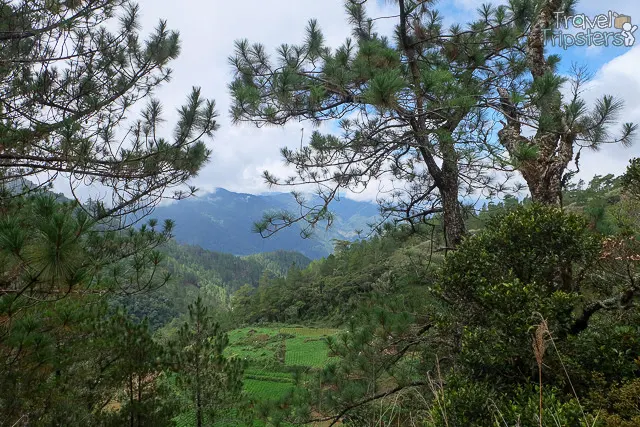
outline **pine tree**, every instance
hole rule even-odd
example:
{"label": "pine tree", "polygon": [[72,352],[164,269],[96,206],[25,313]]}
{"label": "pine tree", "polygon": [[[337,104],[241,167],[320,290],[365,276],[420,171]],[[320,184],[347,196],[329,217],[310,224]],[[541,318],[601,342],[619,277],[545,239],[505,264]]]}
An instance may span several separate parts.
{"label": "pine tree", "polygon": [[[136,392],[154,387],[139,378],[155,369],[150,361],[155,351],[144,327],[125,322],[130,326],[110,334],[104,300],[116,295],[130,295],[162,287],[171,277],[161,265],[162,257],[156,248],[170,238],[174,223],[151,220],[136,229],[126,226],[145,215],[164,197],[183,198],[196,189],[183,190],[184,184],[200,170],[210,155],[203,141],[217,129],[215,104],[203,99],[195,87],[182,108],[171,138],[162,138],[162,105],[150,97],[156,88],[171,78],[170,62],[180,51],[178,34],[161,21],[146,41],[139,34],[138,5],[122,0],[65,1],[61,0],[22,1],[0,3],[0,232],[0,362],[5,368],[0,373],[0,424],[68,425],[93,424],[116,393],[125,390],[125,379],[137,381]],[[42,192],[56,179],[67,181],[73,196],[80,185],[94,186],[111,196],[82,204]],[[137,395],[126,408],[138,424],[158,418],[156,400]],[[128,124],[125,120],[134,106],[145,98],[149,102],[138,120]]]}
{"label": "pine tree", "polygon": [[[528,186],[533,200],[541,203],[559,205],[562,199],[562,190],[579,169],[580,152],[584,149],[597,149],[606,144],[618,143],[631,145],[638,125],[625,122],[617,136],[612,135],[611,129],[623,108],[623,103],[606,94],[592,107],[588,106],[582,96],[590,77],[585,67],[573,67],[572,78],[566,79],[558,69],[561,57],[547,54],[546,42],[555,36],[556,20],[571,13],[576,0],[529,0],[517,2],[515,6],[530,11],[522,16],[528,29],[526,38],[512,50],[512,74],[509,79],[495,81],[498,101],[494,108],[505,117],[497,136],[510,157],[507,161],[520,171]],[[569,96],[563,94],[562,89],[567,86],[571,88]],[[576,165],[576,171],[568,170],[572,160]],[[532,131],[534,136],[525,136]]]}
{"label": "pine tree", "polygon": [[164,352],[162,347],[152,339],[148,329],[148,324],[146,320],[140,323],[135,322],[123,312],[119,311],[109,318],[102,326],[102,331],[105,335],[109,350],[108,354],[118,361],[112,365],[112,375],[118,378],[123,390],[115,396],[123,395],[121,408],[116,412],[105,416],[107,424],[118,426],[127,425],[131,427],[173,425],[171,420],[176,414],[176,407],[169,397],[170,392],[158,379],[164,375]]}
{"label": "pine tree", "polygon": [[626,190],[633,196],[640,199],[640,158],[635,158],[630,161],[630,163],[625,173],[622,178],[622,182]]}
{"label": "pine tree", "polygon": [[176,355],[176,367],[178,374],[178,381],[191,397],[196,416],[196,425],[200,427],[212,424],[215,416],[219,414],[220,410],[236,403],[242,388],[242,378],[244,365],[241,360],[225,357],[223,353],[228,343],[228,337],[214,321],[200,297],[189,307],[189,317],[180,330],[177,337],[172,345]]}
{"label": "pine tree", "polygon": [[360,190],[383,179],[392,183],[380,193],[382,213],[410,222],[419,222],[442,211],[448,247],[458,245],[465,231],[460,197],[483,189],[493,193],[505,190],[503,183],[491,183],[485,159],[499,147],[490,137],[490,122],[480,105],[492,83],[511,71],[507,68],[500,69],[502,50],[514,46],[519,36],[516,13],[504,6],[480,8],[480,18],[469,24],[469,31],[457,24],[445,31],[433,1],[398,0],[396,36],[391,40],[375,32],[374,20],[366,15],[364,2],[346,0],[346,9],[354,36],[334,51],[325,46],[323,35],[315,19],[309,22],[303,44],[279,46],[276,60],[270,59],[262,45],[242,40],[236,42],[236,55],[230,59],[237,76],[230,86],[233,98],[232,113],[236,121],[281,125],[295,119],[309,120],[313,125],[329,120],[339,127],[341,135],[312,133],[309,145],[296,150],[282,149],[285,162],[296,167],[296,175],[282,180],[265,171],[264,178],[271,185],[315,184],[320,201],[309,200],[294,192],[303,212],[299,215],[288,212],[267,215],[255,228],[265,236],[287,225],[300,221],[308,222],[307,232],[321,221],[331,224],[333,218],[328,208],[341,189]]}
{"label": "pine tree", "polygon": [[[113,295],[128,295],[155,289],[164,285],[171,278],[161,265],[162,259],[156,248],[171,236],[172,223],[168,222],[161,231],[154,220],[137,230],[97,232],[91,218],[73,202],[59,203],[51,193],[0,199],[0,337],[0,360],[5,367],[0,374],[0,407],[5,421],[12,424],[21,418],[44,423],[48,420],[57,425],[73,425],[108,402],[115,390],[124,390],[122,376],[113,370],[130,353],[122,353],[113,344],[126,336],[105,335],[108,329],[101,321],[107,314],[104,305],[105,299]],[[67,402],[84,402],[69,409]]]}
{"label": "pine tree", "polygon": [[[13,194],[37,185],[24,180],[30,178],[43,186],[61,177],[67,180],[72,193],[81,185],[96,185],[112,197],[93,201],[89,206],[94,216],[100,218],[115,214],[122,215],[136,211],[146,213],[164,197],[182,198],[192,193],[181,188],[206,163],[209,153],[202,139],[217,129],[215,103],[202,99],[199,88],[194,88],[185,105],[179,109],[179,118],[172,139],[161,137],[162,105],[150,97],[155,89],[171,77],[170,61],[176,58],[180,50],[178,33],[168,29],[165,21],[161,21],[147,41],[141,38],[139,32],[139,7],[133,2],[121,0],[65,1],[61,0],[24,1],[0,3],[0,186]],[[128,125],[124,120],[133,107],[144,98],[149,104],[142,110],[140,119]],[[175,191],[170,194],[164,192],[172,187]]]}

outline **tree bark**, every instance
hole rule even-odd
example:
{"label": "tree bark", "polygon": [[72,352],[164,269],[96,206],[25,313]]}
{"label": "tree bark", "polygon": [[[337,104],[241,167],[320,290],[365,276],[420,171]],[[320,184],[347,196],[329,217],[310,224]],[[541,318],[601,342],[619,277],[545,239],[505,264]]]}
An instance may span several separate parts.
{"label": "tree bark", "polygon": [[[466,232],[466,228],[459,200],[459,173],[457,159],[449,159],[445,154],[442,169],[442,185],[438,188],[441,194],[443,207],[443,219],[445,234],[447,248],[454,248],[459,245]],[[449,154],[455,156],[455,151]]]}
{"label": "tree bark", "polygon": [[[532,200],[539,203],[547,205],[556,205],[560,207],[562,200],[563,174],[572,158],[573,158],[573,143],[560,139],[559,143],[548,144],[544,145],[540,144],[542,150],[536,159],[524,161],[521,170],[523,176],[529,188]],[[560,152],[556,155],[548,152],[552,150]]]}
{"label": "tree bark", "polygon": [[[521,173],[527,184],[533,201],[547,205],[561,205],[563,180],[564,172],[573,158],[575,136],[562,118],[558,119],[561,132],[544,131],[540,130],[530,139],[522,136],[521,131],[520,113],[510,100],[510,95],[506,89],[500,88],[501,108],[506,120],[498,134],[500,142],[507,150],[514,161],[518,164],[517,168]],[[519,159],[518,154],[523,146],[534,146],[538,150],[534,158]],[[561,105],[553,105],[548,108],[556,108],[560,111]]]}
{"label": "tree bark", "polygon": [[[440,138],[439,147],[442,154],[442,167],[438,166],[430,148],[430,144],[427,135],[432,134],[426,122],[428,118],[425,106],[425,94],[422,89],[418,56],[410,40],[408,32],[408,16],[404,0],[398,0],[400,18],[399,29],[401,43],[406,56],[413,81],[413,90],[415,94],[415,115],[409,119],[416,141],[428,170],[442,198],[443,218],[447,248],[455,248],[461,241],[465,233],[465,226],[459,201],[459,176],[458,157],[453,142]],[[440,128],[450,135],[460,122],[466,113],[458,112],[452,114]],[[434,121],[441,119],[439,111]]]}
{"label": "tree bark", "polygon": [[[548,96],[548,102],[541,106],[540,123],[544,115],[547,121],[552,120],[554,125],[538,123],[538,129],[535,135],[529,138],[522,135],[522,113],[512,101],[509,91],[505,88],[498,88],[501,109],[505,119],[502,129],[498,133],[500,143],[506,148],[513,160],[518,163],[517,168],[527,183],[533,201],[547,205],[561,205],[562,196],[563,176],[569,163],[573,158],[575,137],[563,114],[560,90],[556,90],[553,96]],[[552,67],[545,56],[545,30],[552,26],[555,14],[562,6],[561,0],[543,0],[540,5],[537,16],[531,26],[527,39],[525,50],[527,64],[534,81],[553,71]],[[538,150],[534,158],[519,159],[517,156],[523,146],[533,146]]]}

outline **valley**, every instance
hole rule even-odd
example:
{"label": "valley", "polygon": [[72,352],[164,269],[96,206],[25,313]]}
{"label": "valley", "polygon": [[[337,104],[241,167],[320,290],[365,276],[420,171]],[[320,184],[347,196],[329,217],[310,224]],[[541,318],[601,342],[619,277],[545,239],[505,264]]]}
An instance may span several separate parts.
{"label": "valley", "polygon": [[640,1],[615,2],[607,15],[597,0],[436,1],[432,0],[282,0],[235,2],[216,0],[0,0],[0,427],[86,426],[91,427],[640,427],[640,128],[640,46],[636,41]]}

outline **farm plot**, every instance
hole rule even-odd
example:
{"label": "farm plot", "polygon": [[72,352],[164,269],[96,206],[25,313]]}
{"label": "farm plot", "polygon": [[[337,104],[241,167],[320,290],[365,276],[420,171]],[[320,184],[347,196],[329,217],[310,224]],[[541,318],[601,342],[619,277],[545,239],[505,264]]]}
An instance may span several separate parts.
{"label": "farm plot", "polygon": [[244,328],[231,331],[228,333],[230,345],[225,349],[225,355],[231,357],[235,356],[247,360],[252,364],[262,365],[267,364],[275,360],[275,354],[281,344],[281,340],[277,338],[278,330],[271,328]]}
{"label": "farm plot", "polygon": [[293,383],[289,382],[280,382],[268,381],[253,379],[244,379],[244,388],[248,395],[259,400],[278,400],[286,395],[290,391],[293,389]]}
{"label": "farm plot", "polygon": [[311,337],[323,337],[334,335],[340,332],[338,329],[324,328],[294,327],[285,327],[280,329],[280,333],[285,334],[289,334],[298,336]]}
{"label": "farm plot", "polygon": [[299,336],[286,340],[285,364],[291,366],[297,366],[320,367],[324,366],[328,360],[328,349],[326,341],[321,338]]}
{"label": "farm plot", "polygon": [[244,378],[251,379],[270,381],[277,382],[283,382],[294,383],[293,374],[286,372],[278,372],[272,371],[265,369],[258,369],[250,368],[245,371]]}
{"label": "farm plot", "polygon": [[335,329],[285,326],[281,328],[273,327],[249,327],[230,331],[228,335],[230,343],[225,352],[229,356],[241,357],[249,363],[244,378],[245,390],[249,396],[258,399],[276,400],[294,387],[293,374],[289,371],[294,367],[300,367],[321,368],[329,361],[326,337],[337,334],[339,330]]}

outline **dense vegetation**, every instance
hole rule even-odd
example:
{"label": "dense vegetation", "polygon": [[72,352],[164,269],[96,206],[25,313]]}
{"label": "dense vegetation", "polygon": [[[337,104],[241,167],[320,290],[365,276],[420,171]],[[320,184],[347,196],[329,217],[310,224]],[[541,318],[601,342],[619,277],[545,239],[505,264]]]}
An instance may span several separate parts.
{"label": "dense vegetation", "polygon": [[211,307],[218,312],[227,312],[230,307],[230,295],[243,286],[251,288],[257,287],[261,281],[269,277],[285,276],[290,267],[305,268],[311,261],[299,253],[282,251],[257,254],[240,258],[230,254],[211,252],[195,246],[178,245],[175,241],[169,241],[159,249],[164,256],[163,262],[171,278],[166,285],[152,292],[138,293],[134,295],[120,295],[112,298],[111,305],[124,307],[133,316],[140,320],[147,318],[151,329],[155,330],[186,313],[188,305],[199,296]]}
{"label": "dense vegetation", "polygon": [[[457,24],[445,31],[431,1],[398,0],[394,39],[378,34],[363,1],[345,1],[353,36],[336,50],[327,47],[318,23],[312,19],[301,45],[281,45],[274,62],[260,44],[239,40],[232,58],[231,113],[233,120],[280,126],[294,119],[328,122],[342,134],[315,134],[299,150],[283,149],[283,158],[297,172],[283,180],[266,171],[264,177],[271,185],[315,185],[315,197],[293,191],[294,204],[266,212],[254,230],[266,237],[294,225],[304,238],[323,222],[329,227],[339,221],[334,202],[344,190],[361,191],[381,179],[390,181],[395,190],[379,194],[381,218],[372,236],[334,240],[334,253],[319,261],[284,251],[238,256],[175,243],[173,220],[147,217],[162,199],[188,197],[197,190],[189,185],[211,155],[204,142],[217,130],[215,105],[193,88],[169,137],[162,137],[162,108],[152,93],[172,75],[168,65],[180,53],[179,37],[162,21],[146,41],[139,36],[138,6],[126,0],[27,0],[0,2],[0,425],[180,426],[351,425],[630,427],[640,425],[640,160],[632,159],[624,176],[597,176],[589,183],[573,181],[581,150],[609,143],[631,144],[637,128],[626,123],[615,137],[612,128],[623,105],[608,95],[588,106],[581,98],[586,74],[577,68],[569,80],[559,68],[561,57],[546,53],[544,39],[556,16],[572,13],[575,1],[514,0],[500,7],[483,6],[467,29]],[[464,196],[502,197],[476,211]],[[56,179],[70,184],[69,199],[47,191]],[[496,171],[523,179],[512,187],[496,180]],[[124,120],[139,101],[146,101],[137,121]],[[510,193],[525,183],[530,195],[522,200]],[[79,198],[78,190],[95,190],[90,201]]]}
{"label": "dense vegetation", "polygon": [[309,322],[327,318],[349,331],[329,341],[330,352],[340,357],[304,386],[316,388],[314,405],[334,409],[337,419],[350,414],[350,419],[367,425],[371,419],[402,425],[411,421],[419,425],[494,425],[496,418],[507,425],[536,425],[539,413],[543,413],[543,425],[635,425],[639,422],[637,402],[631,397],[638,386],[640,339],[636,301],[638,289],[638,196],[623,187],[624,178],[596,177],[585,189],[574,188],[563,195],[570,203],[564,211],[525,201],[524,205],[516,201],[487,205],[467,225],[476,232],[446,257],[433,252],[428,237],[395,228],[375,238],[349,245],[330,257],[248,292],[239,289],[234,298],[236,309],[250,320]]}

